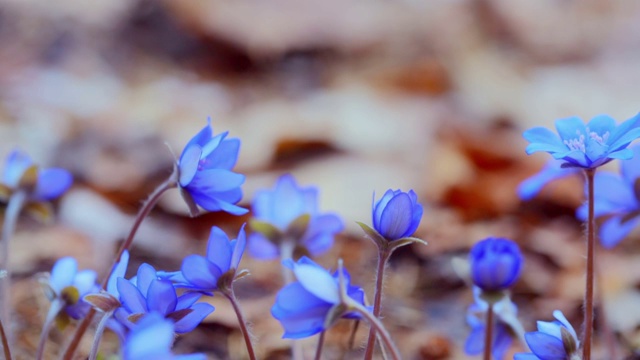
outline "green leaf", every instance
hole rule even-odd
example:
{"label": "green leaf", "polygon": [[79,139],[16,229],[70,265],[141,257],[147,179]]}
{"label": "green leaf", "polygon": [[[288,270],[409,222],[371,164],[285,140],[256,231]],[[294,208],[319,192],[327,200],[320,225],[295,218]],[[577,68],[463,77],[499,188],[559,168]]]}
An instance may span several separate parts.
{"label": "green leaf", "polygon": [[246,269],[242,269],[242,270],[236,272],[234,280],[233,280],[234,282],[245,277],[250,275],[250,271]]}
{"label": "green leaf", "polygon": [[391,251],[395,251],[398,248],[415,243],[424,244],[422,245],[427,245],[427,242],[421,239],[412,237],[404,237],[406,238],[402,238],[388,242],[388,246]]}
{"label": "green leaf", "polygon": [[121,305],[120,301],[111,295],[107,293],[97,293],[95,294],[86,295],[83,299],[94,307],[98,310],[106,313],[107,312],[113,311],[120,307]]}
{"label": "green leaf", "polygon": [[380,249],[387,249],[388,245],[389,245],[389,241],[387,240],[380,234],[374,229],[369,226],[365,224],[360,222],[356,222],[362,229],[365,233],[367,237],[373,241],[378,247]]}
{"label": "green leaf", "polygon": [[273,225],[267,222],[263,221],[253,218],[249,219],[249,225],[253,231],[259,233],[269,240],[272,243],[279,246],[279,245],[283,238],[283,235],[281,231]]}

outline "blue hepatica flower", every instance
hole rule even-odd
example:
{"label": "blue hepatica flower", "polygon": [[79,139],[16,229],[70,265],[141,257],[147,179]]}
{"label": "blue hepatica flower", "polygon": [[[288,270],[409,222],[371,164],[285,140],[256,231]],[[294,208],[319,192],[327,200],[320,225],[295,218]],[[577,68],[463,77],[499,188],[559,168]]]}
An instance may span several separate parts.
{"label": "blue hepatica flower", "polygon": [[136,277],[130,280],[122,278],[117,278],[117,288],[122,306],[114,313],[114,317],[125,326],[131,329],[136,318],[147,313],[155,312],[175,322],[175,332],[180,333],[185,333],[192,330],[209,314],[213,311],[214,307],[206,303],[196,303],[201,295],[197,293],[189,293],[177,296],[175,288],[170,281],[158,279],[155,269],[151,265],[143,264],[139,268]]}
{"label": "blue hepatica flower", "polygon": [[[521,331],[521,326],[517,319],[517,307],[508,297],[504,297],[493,305],[493,310],[497,319],[492,332],[493,336],[492,352],[493,356],[496,360],[502,360],[513,339],[512,328],[517,327],[517,331]],[[474,296],[475,302],[469,306],[466,317],[468,325],[471,327],[471,332],[467,338],[464,347],[465,353],[472,356],[482,354],[484,350],[484,346],[486,326],[486,312],[489,304],[480,298],[480,288],[474,288]]]}
{"label": "blue hepatica flower", "polygon": [[528,130],[523,133],[524,138],[530,142],[526,149],[527,154],[542,151],[548,152],[556,159],[561,159],[565,162],[565,166],[592,169],[600,166],[614,159],[628,159],[632,157],[632,151],[626,148],[632,141],[640,137],[640,114],[618,125],[611,117],[605,115],[595,116],[586,126],[580,118],[574,117],[557,120],[555,124],[559,136],[546,128],[538,127]]}
{"label": "blue hepatica flower", "polygon": [[[532,353],[521,353],[515,355],[514,360],[572,360],[581,358],[577,352],[580,346],[576,332],[561,311],[556,310],[552,313],[556,320],[551,322],[538,321],[537,324],[538,331],[525,334],[525,339]],[[564,332],[565,336],[561,336]]]}
{"label": "blue hepatica flower", "polygon": [[[296,262],[290,259],[283,260],[283,264],[294,271],[297,281],[286,286],[278,292],[275,303],[271,309],[271,314],[283,325],[285,332],[282,338],[291,338],[296,339],[308,337],[325,330],[325,321],[332,307],[340,303],[339,290],[339,275],[337,270],[333,275],[307,257],[303,256]],[[364,306],[364,292],[361,288],[350,285],[350,276],[345,269],[343,275],[349,297]],[[349,318],[361,318],[358,314],[348,313],[342,317]]]}
{"label": "blue hepatica flower", "polygon": [[[309,254],[315,256],[327,251],[333,244],[334,236],[344,228],[343,222],[337,215],[329,213],[320,213],[318,209],[318,189],[314,187],[298,187],[292,175],[287,174],[280,177],[273,190],[263,190],[256,193],[252,206],[254,218],[262,222],[270,224],[273,234],[269,237],[265,234],[255,230],[249,237],[249,251],[252,256],[261,259],[271,259],[280,256],[280,247],[278,243],[287,239],[295,241],[295,245],[302,248]],[[293,231],[292,227],[298,219],[305,215],[309,216],[307,226],[301,231]]]}
{"label": "blue hepatica flower", "polygon": [[205,354],[174,355],[171,351],[174,338],[174,326],[173,322],[165,319],[159,314],[155,313],[151,313],[141,318],[138,323],[134,325],[132,330],[126,339],[123,350],[123,360],[206,360]]}
{"label": "blue hepatica flower", "polygon": [[372,216],[374,229],[387,240],[391,241],[410,236],[415,232],[419,225],[423,212],[423,208],[421,204],[417,202],[417,196],[413,190],[406,192],[399,190],[387,190],[381,199],[374,203],[372,207]]}
{"label": "blue hepatica flower", "polygon": [[245,214],[248,210],[235,205],[242,197],[242,191],[240,187],[244,182],[245,176],[231,171],[237,161],[240,144],[240,139],[226,139],[228,131],[214,136],[210,121],[197,135],[191,139],[183,151],[178,162],[179,176],[179,184],[188,203],[191,204],[191,200],[196,204],[209,211],[217,211],[222,210],[235,215]]}
{"label": "blue hepatica flower", "polygon": [[[192,291],[196,291],[211,295],[216,290],[221,286],[230,286],[234,278],[245,249],[246,241],[245,229],[243,224],[236,239],[230,240],[226,233],[216,226],[212,227],[207,248],[206,256],[196,255],[189,255],[183,260],[181,271],[164,273],[160,271],[159,276],[175,283],[175,286],[185,288]],[[220,284],[221,279],[229,281],[229,283]]]}
{"label": "blue hepatica flower", "polygon": [[49,278],[47,294],[51,301],[60,304],[61,309],[69,316],[75,319],[79,319],[86,316],[91,306],[82,299],[85,295],[99,291],[99,287],[96,282],[97,275],[95,271],[91,270],[86,270],[78,271],[78,263],[73,257],[65,257],[58,260],[53,267]]}
{"label": "blue hepatica flower", "polygon": [[575,175],[580,173],[580,169],[575,167],[569,168],[564,168],[560,165],[564,162],[556,160],[550,160],[543,168],[540,172],[525,180],[518,186],[518,195],[523,200],[531,200],[549,183],[558,179]]}
{"label": "blue hepatica flower", "polygon": [[[73,180],[71,174],[66,170],[59,168],[38,168],[27,154],[17,150],[13,150],[7,157],[2,178],[2,192],[6,192],[10,193],[19,189],[28,192],[28,197],[30,201],[36,201],[36,202],[53,200],[63,194],[71,185]],[[34,179],[25,179],[31,175],[35,175]],[[31,173],[27,170],[35,170],[35,173]],[[6,196],[9,194],[2,194]]]}
{"label": "blue hepatica flower", "polygon": [[[636,146],[631,149],[635,155],[632,159],[621,161],[621,175],[608,172],[596,173],[594,188],[595,193],[594,202],[594,211],[596,217],[608,216],[599,229],[600,241],[605,248],[612,248],[628,235],[638,224],[640,220],[640,146]],[[578,218],[585,220],[588,215],[587,204],[583,204],[578,210]]]}
{"label": "blue hepatica flower", "polygon": [[476,243],[472,248],[469,256],[471,269],[471,274],[474,284],[484,291],[500,291],[511,287],[517,280],[521,272],[523,261],[523,257],[517,244],[509,239],[491,237]]}

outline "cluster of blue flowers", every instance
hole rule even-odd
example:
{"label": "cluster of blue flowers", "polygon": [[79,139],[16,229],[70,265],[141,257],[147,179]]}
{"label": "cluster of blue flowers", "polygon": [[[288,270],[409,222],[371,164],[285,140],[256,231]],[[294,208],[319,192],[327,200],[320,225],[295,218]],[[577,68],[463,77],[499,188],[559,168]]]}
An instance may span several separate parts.
{"label": "cluster of blue flowers", "polygon": [[[363,320],[370,323],[371,331],[365,357],[371,359],[378,335],[393,359],[399,359],[399,353],[379,320],[381,310],[380,303],[385,265],[394,250],[402,246],[425,242],[412,236],[418,228],[424,212],[415,191],[387,190],[379,200],[373,199],[370,225],[359,223],[365,234],[378,248],[379,260],[374,301],[370,307],[363,289],[353,284],[349,272],[340,265],[333,273],[310,259],[329,250],[345,225],[339,215],[319,211],[317,187],[300,187],[292,175],[286,174],[278,179],[273,189],[258,191],[254,197],[248,235],[243,224],[234,239],[217,226],[211,228],[205,255],[194,254],[185,257],[179,270],[158,272],[151,264],[141,264],[133,278],[125,278],[130,255],[126,246],[122,248],[110,274],[103,284],[98,284],[95,270],[79,270],[76,259],[66,257],[57,261],[44,285],[51,304],[48,320],[90,319],[95,311],[103,313],[91,357],[95,359],[103,326],[119,334],[122,344],[122,358],[129,360],[156,359],[205,359],[204,354],[174,355],[171,349],[175,334],[189,333],[214,311],[214,307],[202,299],[217,292],[227,297],[236,311],[251,360],[255,359],[250,336],[233,290],[234,282],[249,273],[239,268],[245,249],[258,260],[281,258],[285,284],[277,294],[270,314],[282,324],[284,338],[299,339],[325,332],[339,319]],[[605,247],[612,247],[622,240],[640,222],[640,155],[640,147],[627,148],[640,134],[640,115],[618,125],[608,116],[596,116],[587,125],[576,117],[558,120],[556,126],[559,136],[544,127],[525,131],[524,136],[530,143],[526,150],[528,154],[541,151],[550,153],[555,159],[538,174],[521,185],[518,193],[525,201],[534,197],[545,184],[555,179],[585,171],[593,178],[595,169],[615,159],[623,160],[621,174],[595,173],[595,197],[578,211],[578,217],[591,221],[590,212],[605,218],[599,235]],[[531,352],[515,354],[515,360],[589,360],[589,350],[582,351],[591,339],[582,341],[560,310],[553,311],[554,322],[537,322],[537,331],[526,333],[517,318],[518,309],[509,296],[523,270],[524,258],[517,243],[510,239],[491,237],[475,243],[465,261],[468,266],[464,276],[473,287],[474,303],[467,309],[467,323],[472,328],[464,348],[468,354],[503,359],[516,335]],[[249,211],[239,205],[245,176],[234,172],[240,146],[240,140],[227,138],[228,132],[214,135],[210,121],[185,147],[164,190],[174,187],[179,189],[192,215],[197,215],[201,209],[243,215]],[[10,203],[20,199],[18,209],[52,200],[64,193],[72,184],[71,174],[62,169],[40,169],[24,154],[15,150],[8,157],[0,186],[0,200]],[[47,334],[46,325],[39,353],[40,359]],[[130,236],[135,235],[139,218]]]}

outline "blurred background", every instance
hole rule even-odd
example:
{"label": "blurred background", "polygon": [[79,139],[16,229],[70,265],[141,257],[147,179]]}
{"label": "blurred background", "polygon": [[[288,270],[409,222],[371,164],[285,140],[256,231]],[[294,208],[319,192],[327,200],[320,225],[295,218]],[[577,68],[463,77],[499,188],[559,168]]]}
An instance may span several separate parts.
{"label": "blurred background", "polygon": [[[566,179],[547,188],[535,201],[521,202],[515,192],[517,184],[540,169],[548,155],[525,156],[521,131],[534,126],[552,127],[554,119],[576,115],[587,119],[605,112],[621,122],[640,111],[637,88],[640,81],[640,5],[637,1],[571,0],[398,0],[394,1],[198,0],[115,0],[73,1],[1,0],[0,15],[0,155],[19,147],[44,166],[61,166],[73,171],[75,187],[57,204],[57,223],[44,227],[25,217],[12,244],[11,265],[17,278],[12,294],[18,315],[20,357],[32,358],[48,302],[34,284],[33,274],[48,270],[59,256],[74,255],[84,267],[104,272],[119,241],[123,239],[142,200],[170,173],[174,155],[211,118],[215,133],[226,131],[243,141],[237,171],[247,175],[242,205],[249,207],[255,190],[272,187],[280,173],[292,172],[300,184],[321,187],[321,209],[339,212],[347,227],[331,252],[318,260],[330,268],[340,256],[371,298],[376,253],[354,222],[369,222],[373,191],[380,196],[387,188],[415,189],[426,209],[417,236],[429,241],[429,246],[403,249],[392,258],[384,305],[385,321],[407,359],[467,359],[460,349],[468,332],[463,314],[473,297],[451,267],[451,257],[465,256],[471,244],[491,234],[516,239],[527,254],[525,274],[513,293],[526,329],[532,331],[537,319],[550,320],[552,309],[561,309],[579,329],[583,280],[584,250],[580,225],[573,212],[583,199],[580,179]],[[144,261],[162,269],[176,270],[185,255],[204,251],[210,226],[217,225],[234,234],[246,219],[211,213],[191,220],[177,191],[166,194],[136,239],[130,274]],[[608,312],[598,319],[599,349],[604,328],[611,327],[621,359],[631,355],[639,346],[640,261],[637,235],[610,251],[600,253],[601,290]],[[253,326],[261,359],[287,358],[289,343],[281,339],[281,326],[266,314],[279,287],[279,263],[254,261],[247,255],[242,263],[254,274],[238,283],[237,292]],[[216,310],[195,333],[182,336],[175,345],[181,352],[203,351],[212,359],[243,358],[245,350],[229,305],[215,297]],[[350,326],[343,323],[328,334],[326,358],[340,358]],[[361,325],[354,350],[346,351],[346,358],[360,358],[367,328]],[[48,349],[53,353],[70,332],[54,333]],[[315,340],[305,340],[305,349],[313,355]],[[105,343],[105,352],[118,346],[113,338]]]}

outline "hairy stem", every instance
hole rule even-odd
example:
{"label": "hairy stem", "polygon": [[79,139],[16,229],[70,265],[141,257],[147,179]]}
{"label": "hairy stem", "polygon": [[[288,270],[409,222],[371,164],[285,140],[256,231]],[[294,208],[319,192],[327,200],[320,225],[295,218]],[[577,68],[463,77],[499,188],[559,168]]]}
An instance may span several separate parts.
{"label": "hairy stem", "polygon": [[[119,262],[121,257],[125,250],[128,250],[131,246],[138,229],[143,221],[157,203],[163,193],[168,190],[178,186],[177,180],[178,176],[177,170],[175,168],[173,172],[167,180],[157,187],[140,209],[134,220],[132,227],[127,237],[120,247],[118,252],[115,257],[109,272],[102,281],[101,288],[106,289],[109,277]],[[95,315],[95,310],[92,308],[77,328],[71,341],[63,354],[62,360],[71,360],[76,349],[79,344],[82,337],[86,331]]]}
{"label": "hairy stem", "polygon": [[53,300],[51,304],[45,320],[39,341],[36,356],[36,360],[42,360],[43,358],[45,346],[48,335],[56,317],[60,312],[63,308],[65,304],[63,300],[57,298]]}
{"label": "hairy stem", "polygon": [[321,360],[322,356],[322,351],[324,343],[325,335],[326,331],[321,331],[318,341],[317,345],[316,352],[314,359],[317,360]]}
{"label": "hairy stem", "polygon": [[97,327],[89,357],[89,360],[95,360],[97,357],[100,342],[108,321],[114,311],[110,311],[103,314],[103,316],[100,320]]}
{"label": "hairy stem", "polygon": [[2,343],[4,355],[5,360],[12,360],[9,343],[2,322],[1,318],[0,320],[0,336]]}
{"label": "hairy stem", "polygon": [[0,262],[0,318],[6,326],[6,333],[7,341],[11,343],[12,335],[12,331],[10,315],[11,315],[11,302],[10,298],[11,290],[11,272],[9,266],[9,242],[15,231],[15,228],[21,211],[27,199],[27,194],[23,191],[19,190],[11,195],[6,209],[2,228],[2,232]]}
{"label": "hairy stem", "polygon": [[586,229],[587,235],[587,254],[586,277],[586,287],[584,303],[584,317],[583,354],[583,360],[591,360],[591,346],[593,329],[594,305],[594,279],[595,237],[594,195],[594,187],[595,169],[585,169],[588,191],[588,217]]}
{"label": "hairy stem", "polygon": [[484,355],[483,360],[491,360],[492,341],[493,319],[494,312],[493,311],[493,304],[488,302],[488,306],[486,314],[485,338],[484,347]]}
{"label": "hairy stem", "polygon": [[[388,260],[392,252],[388,249],[379,248],[377,269],[376,276],[376,284],[374,296],[374,302],[373,315],[377,318],[379,318],[381,311],[381,302],[384,279],[384,271]],[[376,330],[373,326],[370,329],[364,360],[372,360],[376,341],[375,334]]]}
{"label": "hairy stem", "polygon": [[353,310],[359,313],[370,323],[371,327],[375,329],[380,337],[385,346],[391,353],[391,359],[396,360],[400,360],[401,356],[398,349],[391,339],[390,335],[378,318],[370,312],[363,306],[355,301],[349,302],[349,307]]}
{"label": "hairy stem", "polygon": [[246,325],[246,321],[241,310],[234,292],[232,288],[228,290],[221,290],[221,293],[229,300],[233,307],[237,317],[242,334],[244,338],[249,357],[252,360],[256,360],[255,354],[248,329]]}

